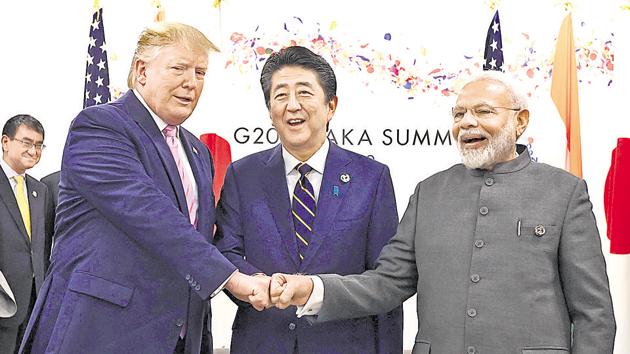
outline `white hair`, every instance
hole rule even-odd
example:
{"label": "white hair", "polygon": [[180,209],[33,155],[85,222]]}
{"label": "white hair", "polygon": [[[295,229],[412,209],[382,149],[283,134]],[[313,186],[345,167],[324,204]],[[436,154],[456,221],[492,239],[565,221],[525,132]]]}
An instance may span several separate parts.
{"label": "white hair", "polygon": [[[492,169],[496,163],[509,159],[515,152],[516,137],[515,133],[517,122],[516,117],[510,117],[503,128],[495,136],[490,136],[483,130],[479,128],[473,128],[466,130],[461,130],[457,140],[457,147],[460,152],[463,164],[470,169]],[[463,133],[472,134],[477,134],[488,138],[488,145],[480,149],[467,149],[463,147],[462,137]]]}
{"label": "white hair", "polygon": [[527,97],[522,88],[522,84],[513,78],[502,72],[493,70],[487,70],[489,71],[484,71],[474,77],[463,86],[465,86],[471,83],[479,81],[492,81],[497,82],[504,86],[508,90],[515,108],[524,109],[528,109],[528,102]]}

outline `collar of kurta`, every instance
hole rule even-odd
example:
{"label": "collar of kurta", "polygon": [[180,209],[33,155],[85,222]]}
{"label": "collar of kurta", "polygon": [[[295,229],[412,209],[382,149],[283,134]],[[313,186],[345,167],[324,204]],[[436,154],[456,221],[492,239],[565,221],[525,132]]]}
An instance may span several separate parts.
{"label": "collar of kurta", "polygon": [[518,155],[516,158],[509,161],[496,164],[492,170],[474,169],[469,170],[473,176],[482,176],[488,174],[504,174],[509,173],[516,172],[528,166],[531,162],[531,158],[528,150],[525,145],[517,144],[516,148]]}

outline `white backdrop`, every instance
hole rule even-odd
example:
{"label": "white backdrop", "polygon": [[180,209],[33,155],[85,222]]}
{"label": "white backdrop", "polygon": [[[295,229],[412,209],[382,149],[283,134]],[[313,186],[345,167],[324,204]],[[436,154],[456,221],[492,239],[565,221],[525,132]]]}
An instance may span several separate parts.
{"label": "white backdrop", "polygon": [[[273,145],[265,138],[271,127],[258,81],[262,64],[268,52],[296,42],[316,50],[332,63],[338,77],[339,108],[330,128],[338,144],[390,165],[401,216],[416,182],[459,161],[455,147],[449,143],[450,109],[459,86],[481,66],[486,32],[496,6],[500,11],[506,70],[522,81],[524,89],[531,95],[531,122],[522,142],[529,142],[539,161],[563,167],[564,128],[549,96],[551,63],[560,24],[566,14],[563,1],[533,0],[527,2],[512,0],[387,1],[262,1],[226,0],[216,9],[212,0],[162,0],[167,20],[184,22],[198,27],[221,48],[222,54],[213,55],[204,92],[196,111],[184,125],[196,134],[217,133],[230,142],[234,159]],[[0,122],[18,113],[31,113],[45,125],[47,146],[41,162],[30,173],[38,178],[58,169],[68,125],[81,108],[92,1],[45,1],[23,0],[4,3],[0,12],[0,30],[4,55],[0,55]],[[587,180],[606,255],[618,326],[616,353],[630,353],[630,256],[610,255],[603,209],[603,187],[616,137],[630,136],[630,115],[627,102],[630,89],[630,0],[587,1],[571,1],[578,65],[584,176]],[[139,30],[153,21],[156,11],[153,1],[101,0],[109,60],[111,90],[118,94],[126,89],[126,75]],[[234,307],[224,295],[213,300],[215,347],[228,346]],[[412,346],[416,328],[414,300],[405,304],[405,349]],[[273,130],[268,139],[275,142]]]}

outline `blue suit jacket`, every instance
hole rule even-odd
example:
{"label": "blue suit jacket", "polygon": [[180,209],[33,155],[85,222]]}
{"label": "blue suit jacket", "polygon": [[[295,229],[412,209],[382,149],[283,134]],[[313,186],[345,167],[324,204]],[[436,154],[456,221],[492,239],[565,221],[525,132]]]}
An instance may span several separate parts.
{"label": "blue suit jacket", "polygon": [[[276,272],[312,274],[324,273],[355,274],[373,268],[381,249],[396,231],[398,220],[393,187],[388,167],[368,158],[343,149],[331,143],[318,200],[316,219],[313,227],[314,233],[303,262],[299,261],[281,146],[251,155],[233,163],[227,172],[217,214],[217,232],[215,243],[225,256],[243,272],[249,274],[261,272],[269,275]],[[240,303],[234,323],[231,349],[231,353],[292,353],[297,342],[299,353],[402,353],[402,309],[383,315],[335,322],[312,326],[304,319],[297,319],[294,308],[282,311],[275,309],[258,312],[248,305]],[[347,184],[339,180],[344,172],[352,177]],[[332,192],[336,186],[338,193]]]}
{"label": "blue suit jacket", "polygon": [[33,338],[32,353],[172,353],[183,325],[187,321],[186,349],[188,353],[199,353],[203,315],[209,295],[236,269],[211,243],[213,224],[215,220],[211,157],[206,147],[185,129],[180,129],[180,136],[198,186],[199,204],[197,230],[190,224],[183,190],[174,160],[162,134],[149,113],[130,91],[116,102],[87,108],[72,122],[63,155],[55,243],[50,268],[25,334]]}

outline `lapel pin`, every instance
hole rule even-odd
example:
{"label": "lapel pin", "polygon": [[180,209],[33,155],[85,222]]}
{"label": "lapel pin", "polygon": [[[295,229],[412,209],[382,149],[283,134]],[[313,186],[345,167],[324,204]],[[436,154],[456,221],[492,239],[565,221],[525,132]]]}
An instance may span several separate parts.
{"label": "lapel pin", "polygon": [[335,185],[334,185],[332,189],[332,193],[334,197],[339,197],[339,186]]}
{"label": "lapel pin", "polygon": [[37,198],[37,194],[38,195],[36,191],[32,191],[32,196],[35,198]]}
{"label": "lapel pin", "polygon": [[342,173],[340,176],[340,181],[344,183],[348,183],[350,180],[351,179],[349,174],[347,173]]}
{"label": "lapel pin", "polygon": [[546,230],[544,226],[542,225],[537,225],[534,230],[535,235],[539,237],[542,237],[546,232]]}
{"label": "lapel pin", "polygon": [[195,154],[198,154],[198,151],[197,150],[193,145],[192,149]]}

